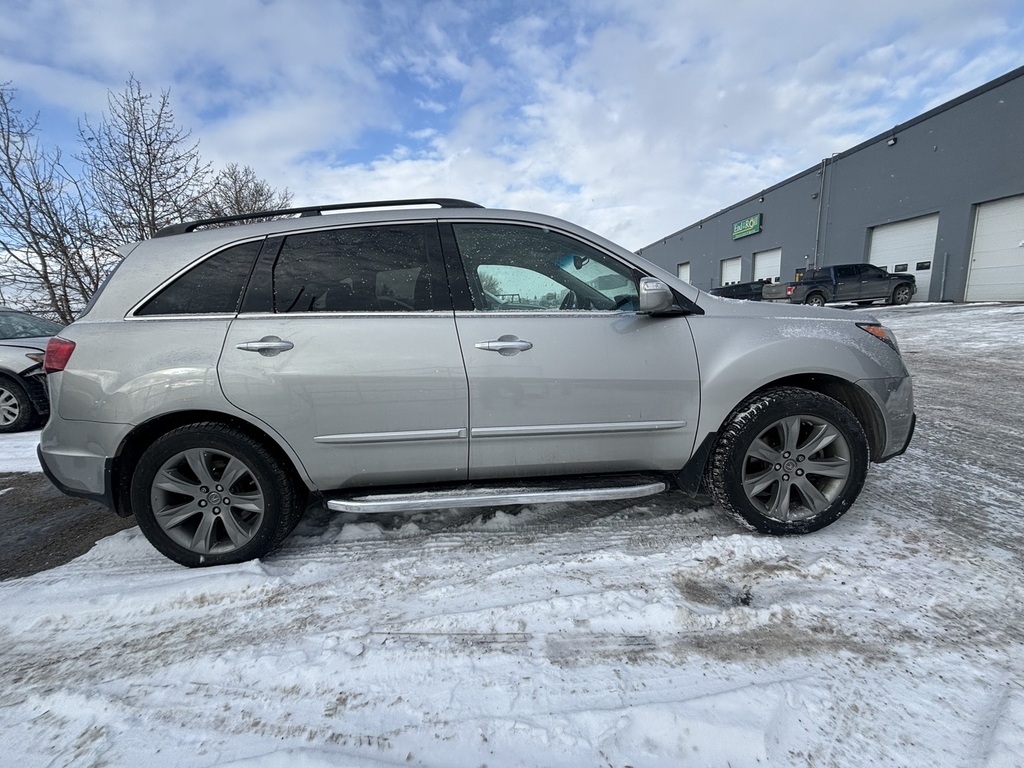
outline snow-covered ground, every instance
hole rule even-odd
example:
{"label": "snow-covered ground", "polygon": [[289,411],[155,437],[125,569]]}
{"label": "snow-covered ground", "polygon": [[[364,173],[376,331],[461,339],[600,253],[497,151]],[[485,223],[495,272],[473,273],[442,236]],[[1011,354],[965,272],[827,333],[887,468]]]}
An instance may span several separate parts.
{"label": "snow-covered ground", "polygon": [[36,448],[39,442],[39,431],[32,431],[0,436],[0,472],[41,472],[40,466],[36,454]]}
{"label": "snow-covered ground", "polygon": [[[324,517],[306,519],[281,553],[267,561],[202,570],[184,570],[157,554],[134,528],[110,538],[73,563],[31,577],[0,583],[0,764],[15,766],[480,766],[1021,766],[1024,751],[1024,306],[913,306],[872,311],[896,330],[916,382],[919,430],[907,456],[872,468],[864,493],[846,517],[822,532],[801,538],[767,538],[744,531],[705,501],[673,493],[638,503],[538,506],[515,513],[452,513],[376,524]],[[0,438],[0,469],[34,469],[33,437]]]}

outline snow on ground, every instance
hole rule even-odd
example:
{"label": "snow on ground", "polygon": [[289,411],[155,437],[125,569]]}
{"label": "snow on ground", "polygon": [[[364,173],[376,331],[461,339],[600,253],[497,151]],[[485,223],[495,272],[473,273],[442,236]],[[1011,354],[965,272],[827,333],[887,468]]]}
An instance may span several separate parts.
{"label": "snow on ground", "polygon": [[42,472],[36,454],[36,448],[39,442],[39,431],[30,431],[12,434],[0,435],[0,472]]}
{"label": "snow on ground", "polygon": [[[37,576],[0,583],[0,746],[7,766],[480,766],[1020,766],[1024,761],[1024,461],[1020,443],[1024,422],[1024,306],[914,306],[872,311],[896,330],[916,382],[920,424],[907,456],[873,468],[863,495],[847,516],[823,532],[798,538],[769,538],[746,532],[702,500],[672,493],[639,502],[537,506],[517,512],[452,512],[369,523],[322,515],[307,517],[281,553],[263,562],[201,570],[179,568],[156,553],[134,528],[102,541],[86,556]],[[33,440],[3,438],[0,456],[8,464]]]}

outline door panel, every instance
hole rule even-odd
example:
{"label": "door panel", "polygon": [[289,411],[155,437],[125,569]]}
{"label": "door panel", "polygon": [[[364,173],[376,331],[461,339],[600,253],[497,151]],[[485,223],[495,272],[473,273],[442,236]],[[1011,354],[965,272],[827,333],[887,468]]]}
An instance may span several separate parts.
{"label": "door panel", "polygon": [[[240,316],[231,325],[219,366],[222,388],[230,402],[269,425],[293,447],[318,487],[326,489],[355,485],[465,479],[468,447],[467,386],[452,313],[371,316],[329,314]],[[261,341],[271,336],[292,343],[292,348],[270,356],[239,349],[237,345]]]}
{"label": "door panel", "polygon": [[880,268],[870,264],[861,265],[861,271],[860,275],[861,285],[859,296],[862,299],[877,299],[881,297],[887,297],[889,292],[889,285],[888,276]]}
{"label": "door panel", "polygon": [[329,229],[290,235],[262,253],[238,316],[231,324],[218,368],[223,392],[232,403],[266,423],[290,444],[319,488],[466,479],[468,467],[468,388],[445,273],[436,223]]}
{"label": "door panel", "polygon": [[692,451],[699,405],[699,386],[695,349],[686,316],[649,317],[636,314],[639,272],[588,243],[552,230],[497,223],[453,223],[453,245],[459,253],[448,260],[450,271],[464,273],[476,311],[456,311],[456,320],[469,382],[471,478],[525,476],[653,469],[680,470]]}
{"label": "door panel", "polygon": [[[643,470],[680,470],[692,451],[699,405],[699,385],[694,347],[686,317],[648,318],[631,312],[586,314],[580,313],[496,314],[459,312],[456,317],[470,384],[470,477],[477,478]],[[477,344],[505,337],[531,342],[531,348],[510,354],[479,348]]]}
{"label": "door panel", "polygon": [[861,282],[860,274],[856,265],[835,267],[836,287],[834,298],[835,301],[855,301],[860,297],[861,291]]}

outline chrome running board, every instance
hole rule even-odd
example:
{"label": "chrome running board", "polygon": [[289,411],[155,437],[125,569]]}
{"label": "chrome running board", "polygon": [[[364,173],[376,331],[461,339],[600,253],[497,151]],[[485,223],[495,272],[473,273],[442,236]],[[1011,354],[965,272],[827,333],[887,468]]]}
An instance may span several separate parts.
{"label": "chrome running board", "polygon": [[368,493],[364,491],[349,495],[332,497],[325,500],[324,506],[331,511],[370,514],[446,509],[566,502],[588,502],[642,498],[665,491],[669,487],[666,482],[656,478],[632,476],[612,478],[581,478],[575,481],[539,481],[535,483],[515,483],[507,481],[500,485],[468,485],[451,488],[382,493]]}

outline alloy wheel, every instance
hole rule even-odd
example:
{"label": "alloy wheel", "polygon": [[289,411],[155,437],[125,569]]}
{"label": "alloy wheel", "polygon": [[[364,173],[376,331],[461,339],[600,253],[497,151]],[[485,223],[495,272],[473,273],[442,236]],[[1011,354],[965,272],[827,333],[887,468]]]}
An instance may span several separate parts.
{"label": "alloy wheel", "polygon": [[251,468],[239,458],[227,452],[208,448],[190,448],[174,455],[161,465],[153,480],[150,494],[153,513],[160,528],[177,544],[199,554],[211,554],[234,551],[248,543],[258,531],[266,509],[265,495]]}
{"label": "alloy wheel", "polygon": [[19,418],[21,414],[21,405],[15,393],[6,387],[0,386],[0,426],[6,427],[14,424]]}
{"label": "alloy wheel", "polygon": [[851,473],[851,449],[841,432],[830,422],[817,416],[795,415],[779,419],[764,430],[752,441],[744,456],[741,480],[744,493],[752,505],[766,517],[783,522],[810,519],[820,514],[838,498],[846,485]]}

